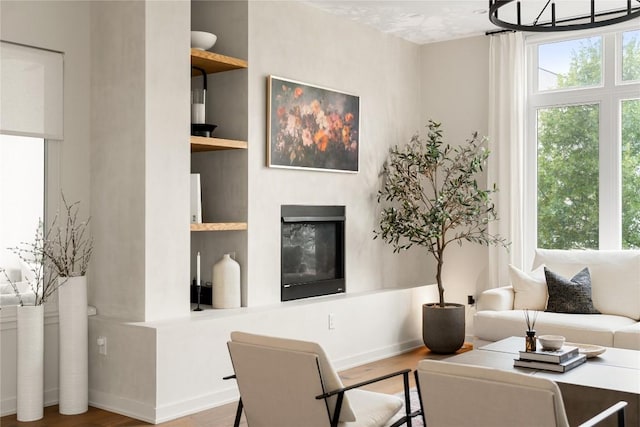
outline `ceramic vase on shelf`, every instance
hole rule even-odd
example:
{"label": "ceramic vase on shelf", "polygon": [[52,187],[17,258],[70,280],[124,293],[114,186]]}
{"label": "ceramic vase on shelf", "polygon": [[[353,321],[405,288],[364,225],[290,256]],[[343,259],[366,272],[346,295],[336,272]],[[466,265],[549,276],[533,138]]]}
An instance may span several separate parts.
{"label": "ceramic vase on shelf", "polygon": [[59,322],[59,413],[66,415],[81,414],[88,410],[88,328],[87,305],[87,289],[86,276],[58,278],[65,283],[58,288]]}
{"label": "ceramic vase on shelf", "polygon": [[212,302],[213,308],[237,308],[241,306],[240,275],[240,267],[238,263],[231,258],[230,254],[225,254],[222,259],[213,266],[213,289]]}
{"label": "ceramic vase on shelf", "polygon": [[22,422],[39,420],[43,418],[44,396],[44,305],[34,306],[17,306],[17,420]]}

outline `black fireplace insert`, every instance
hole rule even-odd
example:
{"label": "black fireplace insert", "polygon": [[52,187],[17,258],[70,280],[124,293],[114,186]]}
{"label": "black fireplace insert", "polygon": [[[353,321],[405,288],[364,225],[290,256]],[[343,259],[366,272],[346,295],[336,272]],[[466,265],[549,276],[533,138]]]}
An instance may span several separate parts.
{"label": "black fireplace insert", "polygon": [[339,293],[345,293],[344,254],[344,240],[345,206],[317,206],[283,205],[281,209],[281,300],[285,301]]}

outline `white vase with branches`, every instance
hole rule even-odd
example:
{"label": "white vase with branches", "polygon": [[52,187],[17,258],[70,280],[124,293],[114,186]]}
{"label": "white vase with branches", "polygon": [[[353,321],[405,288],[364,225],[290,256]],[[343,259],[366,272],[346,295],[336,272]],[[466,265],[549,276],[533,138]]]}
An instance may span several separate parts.
{"label": "white vase with branches", "polygon": [[63,194],[62,201],[65,212],[63,219],[57,214],[47,235],[44,253],[45,258],[55,271],[58,277],[59,345],[59,413],[67,415],[79,414],[88,411],[88,339],[87,286],[86,273],[93,249],[93,240],[89,233],[89,219],[82,222],[79,218],[79,202],[68,204]]}
{"label": "white vase with branches", "polygon": [[86,273],[93,249],[93,240],[89,233],[89,220],[79,221],[79,202],[69,204],[62,194],[65,216],[56,215],[50,227],[45,231],[43,222],[39,221],[33,242],[21,242],[17,247],[8,248],[27,267],[28,273],[23,280],[27,282],[29,291],[27,296],[21,290],[23,285],[15,282],[3,267],[0,271],[11,285],[18,300],[17,315],[17,375],[17,417],[19,421],[33,421],[43,418],[44,316],[43,305],[58,291],[59,328],[60,343],[59,348],[60,412],[64,414],[74,414],[86,412],[88,408],[88,335]]}
{"label": "white vase with branches", "polygon": [[25,267],[26,274],[19,283],[12,279],[4,268],[0,268],[0,272],[12,287],[18,302],[16,309],[17,337],[16,349],[17,363],[17,388],[16,392],[17,408],[17,420],[22,422],[35,421],[43,418],[44,396],[44,305],[55,292],[61,283],[58,279],[57,271],[45,260],[44,249],[46,242],[43,224],[40,220],[32,242],[22,242],[14,247],[8,248],[20,261]]}

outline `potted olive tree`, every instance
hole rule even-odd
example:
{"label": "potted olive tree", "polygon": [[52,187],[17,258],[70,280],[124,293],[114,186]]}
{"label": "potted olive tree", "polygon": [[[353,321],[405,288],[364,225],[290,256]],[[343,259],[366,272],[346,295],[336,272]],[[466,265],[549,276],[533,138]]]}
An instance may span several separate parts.
{"label": "potted olive tree", "polygon": [[417,133],[405,147],[392,147],[383,171],[383,181],[378,194],[378,202],[384,204],[374,239],[379,237],[394,247],[394,252],[408,249],[415,245],[423,246],[435,259],[437,264],[436,277],[440,303],[423,305],[423,337],[426,345],[430,350],[440,353],[453,353],[464,344],[465,322],[465,305],[445,302],[442,274],[446,249],[453,243],[461,244],[465,241],[487,245],[499,245],[509,248],[505,239],[488,231],[488,223],[497,219],[496,210],[489,196],[497,191],[495,185],[488,189],[480,189],[476,177],[482,171],[490,152],[485,147],[486,138],[479,138],[476,131],[464,144],[453,147],[443,142],[441,124],[429,120],[427,139],[421,139]]}

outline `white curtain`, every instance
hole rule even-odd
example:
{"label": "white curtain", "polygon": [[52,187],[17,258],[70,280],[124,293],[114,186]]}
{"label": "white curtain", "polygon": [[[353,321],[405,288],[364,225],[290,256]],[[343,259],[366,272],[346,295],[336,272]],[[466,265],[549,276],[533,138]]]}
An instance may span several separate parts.
{"label": "white curtain", "polygon": [[25,136],[59,140],[63,140],[63,54],[47,50],[1,41],[0,49],[0,133],[12,135]]}
{"label": "white curtain", "polygon": [[489,288],[509,284],[508,266],[510,263],[519,268],[523,268],[523,235],[524,213],[523,209],[524,191],[524,108],[526,88],[524,41],[522,33],[514,32],[490,36],[489,129],[490,148],[491,152],[488,168],[488,183],[497,183],[498,191],[494,198],[500,220],[490,224],[490,231],[508,239],[511,243],[509,252],[501,247],[493,246],[489,248]]}

